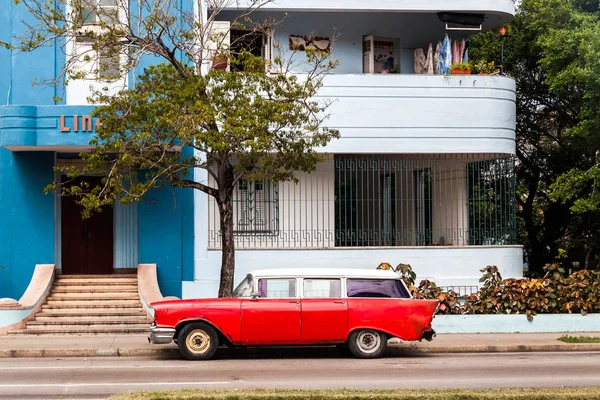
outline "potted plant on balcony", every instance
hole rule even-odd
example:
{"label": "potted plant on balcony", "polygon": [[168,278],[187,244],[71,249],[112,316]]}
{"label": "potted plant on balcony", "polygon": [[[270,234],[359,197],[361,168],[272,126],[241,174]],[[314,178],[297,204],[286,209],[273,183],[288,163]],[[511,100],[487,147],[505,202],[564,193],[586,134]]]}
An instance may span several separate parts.
{"label": "potted plant on balcony", "polygon": [[213,59],[212,68],[214,70],[226,70],[226,69],[228,65],[228,57],[226,53],[216,53]]}
{"label": "potted plant on balcony", "polygon": [[490,75],[495,75],[500,73],[500,69],[496,66],[494,61],[488,62],[485,60],[481,60],[473,64],[472,70],[473,74]]}
{"label": "potted plant on balcony", "polygon": [[471,74],[471,67],[469,63],[467,62],[463,62],[459,63],[453,63],[450,68],[451,74]]}

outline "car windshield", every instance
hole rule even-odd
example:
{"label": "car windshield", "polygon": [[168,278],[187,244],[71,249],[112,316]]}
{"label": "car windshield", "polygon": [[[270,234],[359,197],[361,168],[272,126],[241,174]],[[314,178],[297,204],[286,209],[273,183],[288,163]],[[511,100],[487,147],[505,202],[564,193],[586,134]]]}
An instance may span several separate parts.
{"label": "car windshield", "polygon": [[232,297],[250,297],[252,292],[253,284],[253,279],[252,275],[247,275],[245,279],[236,287],[232,294]]}

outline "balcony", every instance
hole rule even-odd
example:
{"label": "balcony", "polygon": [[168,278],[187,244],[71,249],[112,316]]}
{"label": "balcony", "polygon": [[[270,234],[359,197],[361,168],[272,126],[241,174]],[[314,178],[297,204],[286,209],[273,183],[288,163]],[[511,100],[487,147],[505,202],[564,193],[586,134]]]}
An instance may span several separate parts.
{"label": "balcony", "polygon": [[328,111],[330,116],[326,123],[329,127],[339,129],[341,138],[330,143],[324,151],[332,153],[492,153],[515,154],[516,88],[514,80],[506,77],[478,75],[443,75],[363,74],[335,74],[326,78],[319,96],[335,100]]}
{"label": "balcony", "polygon": [[[329,38],[332,58],[340,64],[324,82],[320,97],[335,100],[329,111],[330,115],[327,126],[341,130],[341,139],[332,142],[323,150],[332,153],[515,153],[516,89],[514,80],[506,77],[483,75],[430,75],[414,74],[415,49],[426,49],[431,43],[433,50],[446,34],[453,40],[467,39],[474,31],[449,31],[435,12],[292,12],[260,12],[253,17],[257,21],[264,17],[282,21],[273,34],[274,49],[282,53],[284,59],[293,58],[293,72],[303,73],[304,53],[291,51],[289,42],[307,35],[324,39],[319,41],[320,47]],[[233,21],[237,13],[226,11],[218,16],[223,21]],[[384,64],[381,60],[387,61],[396,73],[379,74]],[[264,39],[261,54],[272,54],[265,50],[271,42]],[[496,24],[486,17],[484,27],[492,28]],[[471,3],[467,1],[455,1],[453,5]],[[496,7],[504,3],[500,1],[493,1]],[[435,8],[432,2],[420,2]],[[393,3],[406,4],[410,2],[397,1]],[[310,2],[298,2],[305,6]],[[478,0],[480,5],[488,2]]]}

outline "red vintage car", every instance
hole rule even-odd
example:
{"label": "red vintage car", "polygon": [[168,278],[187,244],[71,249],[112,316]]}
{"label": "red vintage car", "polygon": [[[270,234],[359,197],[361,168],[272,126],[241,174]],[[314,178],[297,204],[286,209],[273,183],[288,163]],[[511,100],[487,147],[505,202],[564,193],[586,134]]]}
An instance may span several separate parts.
{"label": "red vintage car", "polygon": [[156,316],[148,339],[151,343],[160,344],[176,342],[182,355],[189,360],[205,360],[214,356],[220,343],[231,346],[305,345],[337,345],[360,358],[377,358],[386,351],[388,338],[397,337],[405,341],[430,340],[435,334],[430,325],[438,306],[438,300],[413,300],[401,278],[395,272],[380,270],[337,269],[308,269],[277,269],[252,271],[235,289],[231,298],[179,300],[151,303]]}

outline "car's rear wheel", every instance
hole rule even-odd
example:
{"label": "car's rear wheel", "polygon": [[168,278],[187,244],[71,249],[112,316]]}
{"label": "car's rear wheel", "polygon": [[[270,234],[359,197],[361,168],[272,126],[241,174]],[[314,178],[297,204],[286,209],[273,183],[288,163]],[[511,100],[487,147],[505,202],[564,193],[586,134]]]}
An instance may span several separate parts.
{"label": "car's rear wheel", "polygon": [[181,329],[177,339],[178,346],[181,353],[186,359],[193,360],[206,360],[212,358],[216,352],[219,344],[218,334],[212,326],[202,322],[196,322],[187,325]]}
{"label": "car's rear wheel", "polygon": [[377,358],[383,355],[387,348],[387,335],[381,332],[369,329],[361,329],[351,333],[348,343],[350,352],[357,358]]}

